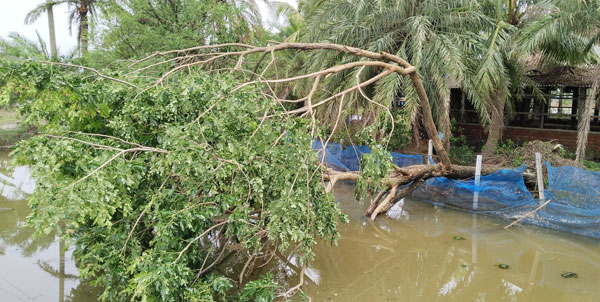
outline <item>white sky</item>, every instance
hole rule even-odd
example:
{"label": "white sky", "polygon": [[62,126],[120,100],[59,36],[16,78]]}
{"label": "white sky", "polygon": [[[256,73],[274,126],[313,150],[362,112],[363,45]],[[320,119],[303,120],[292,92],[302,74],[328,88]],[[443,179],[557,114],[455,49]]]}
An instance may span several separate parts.
{"label": "white sky", "polygon": [[[24,21],[26,14],[44,0],[0,0],[0,37],[5,38],[12,32],[17,32],[24,35],[28,38],[37,41],[36,29],[49,47],[48,19],[46,14],[41,15],[35,23],[30,25],[25,25]],[[68,5],[62,4],[54,7],[54,14],[56,33],[57,46],[60,54],[64,54],[75,48],[77,43],[76,36],[76,30],[74,27],[73,36],[69,35],[68,26],[68,18],[67,13]],[[259,5],[264,18],[266,19],[267,10],[266,6],[260,0]],[[284,0],[284,2],[292,3],[296,7],[297,0]]]}
{"label": "white sky", "polygon": [[[48,20],[46,14],[41,15],[35,23],[30,25],[25,25],[24,21],[26,14],[44,0],[0,0],[0,37],[5,38],[12,32],[17,32],[26,36],[26,37],[37,41],[36,29],[49,46]],[[75,48],[77,43],[76,38],[76,30],[73,31],[73,36],[69,36],[67,17],[67,10],[68,6],[65,3],[54,8],[54,14],[56,34],[57,46],[60,54],[64,54]]]}

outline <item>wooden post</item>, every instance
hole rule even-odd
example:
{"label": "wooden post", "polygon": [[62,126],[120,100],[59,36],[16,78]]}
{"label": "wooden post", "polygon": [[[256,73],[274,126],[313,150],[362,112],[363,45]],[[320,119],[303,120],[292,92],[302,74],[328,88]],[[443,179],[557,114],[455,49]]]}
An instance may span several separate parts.
{"label": "wooden post", "polygon": [[572,130],[576,130],[578,126],[578,122],[579,118],[582,114],[581,114],[583,110],[584,106],[580,106],[580,104],[585,104],[585,102],[581,103],[580,102],[580,89],[576,88],[578,89],[573,89],[571,90],[573,94],[571,110],[570,129]]}
{"label": "wooden post", "polygon": [[543,91],[544,95],[544,99],[540,100],[541,104],[541,110],[540,115],[541,113],[540,123],[540,127],[538,128],[542,129],[544,128],[545,118],[548,112],[548,109],[547,104],[550,100],[550,95],[549,95],[551,92],[549,88],[545,88]]}
{"label": "wooden post", "polygon": [[546,113],[547,115],[548,110],[546,106],[546,104],[542,104],[542,109],[540,123],[540,129],[543,129],[544,127],[545,119]]}
{"label": "wooden post", "polygon": [[537,183],[540,201],[543,202],[545,201],[544,185],[543,180],[542,168],[541,159],[541,154],[539,153],[535,153],[536,159],[536,165]]}
{"label": "wooden post", "polygon": [[477,214],[473,212],[472,217],[472,240],[471,238],[472,246],[472,264],[476,264],[477,262],[477,253],[478,243],[477,241],[478,233],[477,229],[478,225],[477,219]]}

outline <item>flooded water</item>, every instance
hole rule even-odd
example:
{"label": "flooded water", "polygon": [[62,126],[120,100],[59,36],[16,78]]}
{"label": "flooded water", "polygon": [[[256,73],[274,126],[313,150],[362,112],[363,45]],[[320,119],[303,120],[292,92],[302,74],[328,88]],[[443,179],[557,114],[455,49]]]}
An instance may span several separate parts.
{"label": "flooded water", "polygon": [[[406,201],[402,212],[396,212],[394,219],[387,217],[371,222],[361,217],[368,204],[354,200],[353,186],[341,185],[336,188],[336,197],[351,220],[350,224],[341,226],[342,237],[335,248],[323,243],[318,244],[316,260],[307,271],[305,293],[315,301],[600,301],[600,242],[540,228],[516,226],[506,230],[501,229],[509,222],[416,202]],[[577,273],[577,278],[565,278],[560,275],[569,272]]]}
{"label": "flooded water", "polygon": [[28,167],[16,167],[11,170],[7,152],[0,152],[0,302],[43,301],[68,301],[75,302],[96,301],[97,291],[92,290],[85,282],[80,282],[77,277],[77,270],[70,256],[71,250],[61,253],[61,245],[53,235],[32,240],[33,229],[25,227],[26,216],[30,213],[26,200],[27,196],[34,191],[34,185]]}
{"label": "flooded water", "polygon": [[[350,224],[340,226],[342,237],[336,247],[320,242],[316,247],[317,258],[306,271],[304,292],[315,301],[600,301],[600,241],[533,227],[516,226],[508,230],[501,229],[509,222],[406,200],[402,211],[396,211],[394,218],[384,217],[371,222],[361,216],[368,204],[354,200],[353,186],[342,184],[336,187],[336,197],[351,220]],[[29,210],[25,200],[35,187],[25,166],[9,170],[8,156],[5,151],[0,156],[0,302],[41,301],[96,301],[97,293],[84,282],[78,281],[76,267],[70,256],[71,250],[62,255],[60,243],[52,236],[31,240],[32,230],[24,226]],[[560,275],[570,272],[576,273],[578,278],[565,278]],[[289,276],[297,272],[297,268],[284,272]],[[289,281],[293,285],[298,281],[293,278]]]}

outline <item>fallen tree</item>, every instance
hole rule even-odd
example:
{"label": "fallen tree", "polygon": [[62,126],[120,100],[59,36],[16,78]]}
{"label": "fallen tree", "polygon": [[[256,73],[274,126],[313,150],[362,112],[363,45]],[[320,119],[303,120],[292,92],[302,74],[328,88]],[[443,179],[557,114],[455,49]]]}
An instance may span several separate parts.
{"label": "fallen tree", "polygon": [[[407,167],[394,167],[388,171],[387,175],[378,175],[384,179],[378,189],[368,185],[363,189],[377,191],[364,215],[372,219],[390,209],[395,202],[404,197],[408,196],[430,177],[445,177],[463,179],[474,177],[475,167],[453,165],[438,135],[438,131],[433,119],[429,100],[418,74],[417,68],[398,56],[385,52],[377,53],[349,46],[329,43],[283,43],[266,47],[257,47],[240,44],[229,44],[198,47],[177,51],[186,62],[178,65],[160,76],[154,85],[161,83],[177,72],[193,66],[205,66],[223,58],[236,58],[235,71],[251,73],[259,77],[255,80],[244,82],[236,89],[254,84],[265,84],[270,97],[283,104],[290,103],[303,103],[301,107],[290,110],[285,114],[294,114],[311,118],[313,129],[310,133],[315,134],[316,121],[314,109],[336,99],[341,100],[333,131],[334,132],[340,121],[342,102],[350,93],[358,91],[358,96],[363,98],[375,106],[383,107],[393,121],[392,116],[387,108],[369,98],[364,91],[365,87],[383,79],[393,73],[409,77],[420,101],[421,112],[426,133],[432,141],[440,163],[435,165],[419,165]],[[268,79],[263,77],[271,67],[276,66],[276,53],[285,50],[300,50],[304,51],[319,50],[333,51],[356,57],[360,60],[288,78],[273,78]],[[356,85],[348,89],[317,99],[315,96],[322,78],[349,69],[359,69],[356,75]],[[281,99],[271,84],[310,79],[312,83],[310,93],[298,99],[292,100]],[[330,192],[337,181],[342,180],[357,181],[364,175],[360,172],[337,172],[327,168],[322,177],[325,183],[326,191]],[[377,67],[384,71],[369,79],[361,82],[358,77],[365,67]],[[252,71],[242,69],[244,59],[253,54],[261,54],[260,59]],[[189,54],[202,49],[219,49],[230,46],[241,47],[245,50],[233,51],[216,51],[208,53]],[[171,54],[172,52],[161,53],[159,52],[132,64],[132,66],[160,56]],[[487,167],[482,169],[482,176],[497,171],[499,168]],[[139,69],[133,72],[138,72],[170,61],[164,60]],[[331,138],[331,135],[327,137],[315,137],[323,142],[324,149]],[[268,54],[271,59],[261,71],[261,63]],[[533,175],[525,174],[526,182],[535,183]],[[411,186],[400,190],[397,188],[407,184]],[[381,164],[382,157],[376,163]],[[202,60],[194,60],[200,56]],[[366,191],[360,194],[365,196]]]}
{"label": "fallen tree", "polygon": [[[8,68],[9,77],[20,79],[22,84],[14,86],[28,121],[45,121],[40,135],[19,145],[16,155],[20,162],[32,165],[39,188],[29,201],[33,211],[29,221],[40,233],[58,230],[65,238],[76,242],[75,256],[81,264],[81,274],[105,287],[104,300],[157,299],[181,301],[200,296],[208,300],[224,300],[236,280],[240,301],[273,299],[272,290],[285,298],[302,289],[300,285],[282,291],[272,279],[247,281],[247,276],[255,269],[267,265],[278,252],[288,259],[295,257],[302,270],[313,256],[312,248],[318,237],[334,241],[338,237],[337,222],[345,220],[330,192],[339,180],[354,180],[362,197],[369,192],[377,194],[366,214],[373,218],[389,209],[396,200],[409,194],[430,177],[468,178],[474,175],[474,168],[453,165],[437,134],[429,102],[416,68],[398,56],[329,43],[284,43],[261,47],[235,43],[159,52],[130,64],[126,71],[110,72],[69,64],[47,62]],[[410,78],[419,97],[425,129],[440,159],[440,164],[403,167],[394,166],[383,146],[374,147],[375,153],[363,157],[362,170],[353,174],[330,171],[311,149],[309,142],[317,138],[325,146],[333,137],[321,129],[315,112],[330,102],[339,102],[333,133],[341,120],[341,106],[345,98],[358,97],[379,108],[393,120],[390,110],[369,98],[367,87],[394,73]],[[349,63],[280,79],[277,67],[278,53],[285,51],[333,51],[352,58]],[[322,80],[332,74],[355,70],[355,86],[330,92],[322,91]],[[292,81],[311,81],[310,92],[291,100],[274,86]],[[240,270],[228,279],[213,275],[231,253],[243,259]],[[381,71],[371,78],[360,80],[361,73],[366,67]]]}

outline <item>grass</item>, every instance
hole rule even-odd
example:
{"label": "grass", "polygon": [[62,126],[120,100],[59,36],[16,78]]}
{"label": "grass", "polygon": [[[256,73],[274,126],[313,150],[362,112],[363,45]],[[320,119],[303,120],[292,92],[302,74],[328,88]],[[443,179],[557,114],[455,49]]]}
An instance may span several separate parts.
{"label": "grass", "polygon": [[592,161],[585,160],[584,163],[585,168],[586,168],[593,171],[600,172],[600,162]]}

